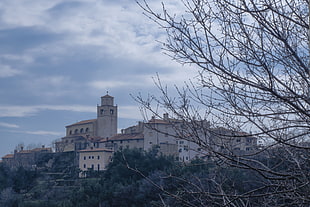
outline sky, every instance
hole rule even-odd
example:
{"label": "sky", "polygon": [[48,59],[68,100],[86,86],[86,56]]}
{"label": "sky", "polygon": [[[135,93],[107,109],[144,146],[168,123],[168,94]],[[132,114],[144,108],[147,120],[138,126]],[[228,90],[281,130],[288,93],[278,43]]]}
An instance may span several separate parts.
{"label": "sky", "polygon": [[[118,105],[118,128],[122,129],[136,124],[144,119],[139,110],[139,105],[131,96],[137,96],[140,92],[144,97],[148,94],[159,94],[153,80],[157,73],[166,85],[180,85],[191,77],[191,73],[162,52],[160,41],[165,40],[165,31],[160,30],[158,26],[144,15],[142,9],[132,0],[53,0],[49,1],[35,0],[0,0],[0,7],[0,157],[13,152],[18,143],[30,147],[45,145],[51,147],[53,141],[65,136],[65,127],[78,121],[96,118],[96,107],[100,102],[100,97],[108,93],[115,98],[114,102]],[[181,12],[180,0],[170,0],[166,2],[167,8],[176,13]],[[150,0],[150,5],[159,11],[161,7],[160,1]]]}

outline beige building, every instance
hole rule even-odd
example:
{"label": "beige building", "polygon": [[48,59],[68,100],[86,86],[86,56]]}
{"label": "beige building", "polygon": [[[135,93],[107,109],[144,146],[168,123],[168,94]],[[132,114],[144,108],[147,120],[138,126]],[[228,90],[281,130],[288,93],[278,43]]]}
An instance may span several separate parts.
{"label": "beige building", "polygon": [[108,138],[113,136],[117,134],[117,106],[114,105],[114,97],[107,95],[101,97],[101,105],[97,105],[97,118],[95,119],[85,120],[66,126],[66,136],[59,141],[55,143],[56,151],[57,152],[76,151],[86,149],[91,143],[103,138]]}
{"label": "beige building", "polygon": [[112,157],[113,150],[102,148],[97,148],[91,147],[90,149],[80,150],[79,153],[79,168],[82,172],[80,173],[80,177],[85,176],[85,172],[90,170],[95,171],[100,171],[105,170],[110,161],[111,161]]}

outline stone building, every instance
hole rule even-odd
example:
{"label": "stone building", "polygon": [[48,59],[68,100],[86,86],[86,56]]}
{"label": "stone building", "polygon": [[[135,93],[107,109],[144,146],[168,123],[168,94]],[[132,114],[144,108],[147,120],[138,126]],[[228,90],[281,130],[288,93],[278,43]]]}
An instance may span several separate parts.
{"label": "stone building", "polygon": [[90,144],[99,140],[103,138],[108,138],[113,136],[117,134],[117,106],[114,105],[114,97],[107,95],[101,97],[101,105],[97,105],[97,118],[95,119],[85,120],[66,126],[66,136],[59,141],[55,143],[56,151],[57,152],[76,151],[86,149]]}
{"label": "stone building", "polygon": [[14,154],[9,154],[3,157],[2,158],[3,163],[7,165],[8,167],[13,168],[23,167],[27,169],[35,168],[36,166],[37,161],[43,156],[48,153],[52,153],[52,149],[51,148],[47,148],[43,146],[41,148],[37,148],[29,150],[24,150],[23,147],[19,151],[17,150],[14,151]]}

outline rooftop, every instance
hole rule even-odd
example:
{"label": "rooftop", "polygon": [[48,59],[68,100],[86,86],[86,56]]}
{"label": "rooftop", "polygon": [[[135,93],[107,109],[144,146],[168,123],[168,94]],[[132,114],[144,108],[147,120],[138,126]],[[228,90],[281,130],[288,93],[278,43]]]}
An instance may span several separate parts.
{"label": "rooftop", "polygon": [[118,134],[112,137],[107,139],[105,138],[106,139],[101,139],[101,142],[112,141],[128,140],[143,139],[144,137],[145,136],[141,133],[133,133],[129,134]]}
{"label": "rooftop", "polygon": [[104,152],[102,151],[109,152],[113,152],[113,150],[104,148],[92,148],[88,149],[81,150],[78,152]]}
{"label": "rooftop", "polygon": [[89,119],[91,120],[86,120],[80,121],[70,125],[66,126],[67,127],[73,126],[76,125],[80,125],[92,123],[96,121],[98,119]]}

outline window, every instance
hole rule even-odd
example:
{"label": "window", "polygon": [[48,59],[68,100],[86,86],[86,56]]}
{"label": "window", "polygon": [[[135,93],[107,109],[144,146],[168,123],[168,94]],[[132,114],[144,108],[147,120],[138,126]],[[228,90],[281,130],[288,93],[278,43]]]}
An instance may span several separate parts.
{"label": "window", "polygon": [[91,156],[89,156],[89,159],[91,159]]}
{"label": "window", "polygon": [[80,133],[84,133],[84,129],[82,127],[80,130]]}
{"label": "window", "polygon": [[114,111],[113,109],[110,109],[110,113],[111,115],[115,112]]}
{"label": "window", "polygon": [[86,164],[83,165],[84,169],[86,168]]}
{"label": "window", "polygon": [[249,144],[250,142],[251,144],[252,140],[251,138],[247,138],[246,140]]}
{"label": "window", "polygon": [[89,128],[86,128],[85,130],[86,134],[89,130]]}
{"label": "window", "polygon": [[182,151],[182,149],[179,149],[179,153],[183,152]]}
{"label": "window", "polygon": [[98,161],[100,158],[99,154],[97,157]]}
{"label": "window", "polygon": [[249,147],[248,148],[247,146],[246,151],[251,151],[253,149]]}
{"label": "window", "polygon": [[92,159],[94,159],[94,156],[92,156]]}
{"label": "window", "polygon": [[69,134],[71,135],[72,134],[72,130],[70,130]]}
{"label": "window", "polygon": [[91,167],[91,169],[94,169],[94,164],[92,164]]}
{"label": "window", "polygon": [[104,115],[104,110],[102,108],[100,111],[101,116],[103,113]]}
{"label": "window", "polygon": [[98,171],[100,170],[100,164],[97,165]]}
{"label": "window", "polygon": [[84,160],[86,160],[86,156],[84,156]]}
{"label": "window", "polygon": [[237,137],[236,142],[241,142],[241,140],[242,139],[238,138]]}
{"label": "window", "polygon": [[77,134],[78,133],[78,129],[75,129],[74,134]]}

